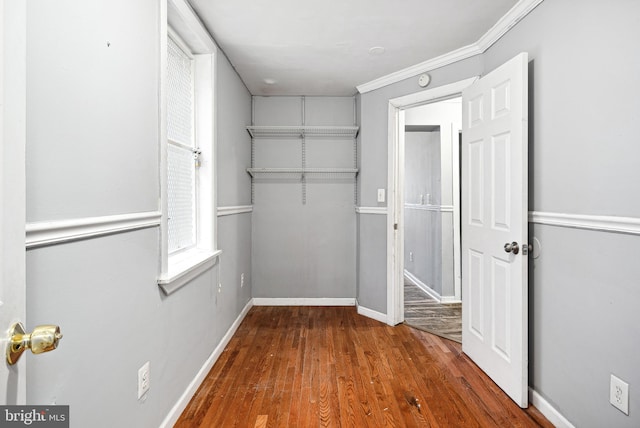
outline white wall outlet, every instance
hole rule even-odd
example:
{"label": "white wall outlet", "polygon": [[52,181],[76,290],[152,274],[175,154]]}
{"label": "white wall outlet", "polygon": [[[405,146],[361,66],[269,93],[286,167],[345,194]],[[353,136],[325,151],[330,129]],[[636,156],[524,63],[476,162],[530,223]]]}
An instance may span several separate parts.
{"label": "white wall outlet", "polygon": [[409,252],[409,261],[411,262],[415,261],[414,260],[413,252]]}
{"label": "white wall outlet", "polygon": [[629,386],[628,384],[612,374],[610,382],[610,403],[621,411],[627,415],[629,414],[628,408],[629,398]]}
{"label": "white wall outlet", "polygon": [[382,203],[386,202],[385,201],[385,189],[378,189],[377,192],[377,202]]}
{"label": "white wall outlet", "polygon": [[244,273],[241,273],[240,280],[240,287],[242,288],[244,284]]}
{"label": "white wall outlet", "polygon": [[149,390],[150,386],[150,363],[148,360],[138,371],[138,399],[142,398],[143,395]]}

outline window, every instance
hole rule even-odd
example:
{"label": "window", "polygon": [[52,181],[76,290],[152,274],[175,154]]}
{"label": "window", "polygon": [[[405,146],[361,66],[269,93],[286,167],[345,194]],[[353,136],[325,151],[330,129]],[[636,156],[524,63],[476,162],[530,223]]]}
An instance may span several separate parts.
{"label": "window", "polygon": [[167,148],[168,230],[168,250],[170,255],[180,251],[188,250],[196,246],[197,216],[196,218],[197,202],[196,184],[198,172],[200,150],[195,146],[194,126],[195,122],[193,70],[192,52],[185,52],[170,35],[167,44],[167,136],[168,144]]}
{"label": "window", "polygon": [[210,36],[185,0],[168,0],[168,19],[179,31],[165,26],[163,41],[162,77],[161,81],[162,155],[160,168],[162,200],[161,259],[158,283],[165,293],[169,294],[188,283],[203,272],[213,267],[216,257],[221,253],[216,246],[214,131],[215,106],[214,99],[214,78],[216,47]]}

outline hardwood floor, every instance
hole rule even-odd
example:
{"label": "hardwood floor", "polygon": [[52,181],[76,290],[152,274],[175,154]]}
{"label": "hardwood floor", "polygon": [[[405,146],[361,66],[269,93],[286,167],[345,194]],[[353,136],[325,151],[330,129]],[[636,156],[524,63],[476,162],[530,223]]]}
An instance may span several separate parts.
{"label": "hardwood floor", "polygon": [[404,309],[405,323],[413,327],[421,329],[433,334],[461,343],[462,341],[462,303],[440,303],[431,297],[415,285],[409,283],[405,283],[404,288]]}
{"label": "hardwood floor", "polygon": [[522,411],[479,369],[462,352],[459,344],[404,325],[392,327],[357,314],[355,307],[253,307],[178,421],[175,427],[315,427],[322,426],[385,427],[552,427],[550,423],[532,406]]}

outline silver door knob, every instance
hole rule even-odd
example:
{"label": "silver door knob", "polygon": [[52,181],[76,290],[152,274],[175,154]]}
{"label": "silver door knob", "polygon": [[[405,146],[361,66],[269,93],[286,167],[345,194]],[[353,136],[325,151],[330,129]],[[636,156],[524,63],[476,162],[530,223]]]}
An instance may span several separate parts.
{"label": "silver door knob", "polygon": [[505,244],[504,247],[505,252],[509,253],[518,254],[519,252],[519,247],[518,243],[514,241],[514,242]]}

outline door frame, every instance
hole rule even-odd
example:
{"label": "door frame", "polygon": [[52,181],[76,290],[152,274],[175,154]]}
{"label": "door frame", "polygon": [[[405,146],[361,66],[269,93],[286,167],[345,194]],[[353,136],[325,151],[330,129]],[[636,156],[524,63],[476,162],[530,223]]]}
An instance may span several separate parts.
{"label": "door frame", "polygon": [[[0,206],[0,320],[1,324],[0,329],[5,334],[0,335],[0,349],[4,355],[9,327],[16,322],[26,323],[26,258],[25,237],[26,205],[26,165],[25,161],[26,139],[26,22],[27,2],[0,0],[0,19],[2,23],[0,38],[0,196],[2,202]],[[22,358],[18,363],[12,366],[3,363],[0,375],[2,382],[2,392],[0,396],[5,404],[26,404],[26,359]]]}
{"label": "door frame", "polygon": [[[410,108],[432,103],[460,96],[463,90],[478,80],[479,75],[471,78],[389,100],[388,107],[388,172],[387,187],[388,191],[387,212],[387,324],[393,326],[404,321],[404,178],[405,173],[404,158],[404,111]],[[454,254],[459,254],[454,259],[454,270],[460,271],[460,237],[459,232],[454,238]],[[459,207],[454,207],[454,223],[459,220]],[[455,274],[456,290],[460,289],[459,274]]]}

